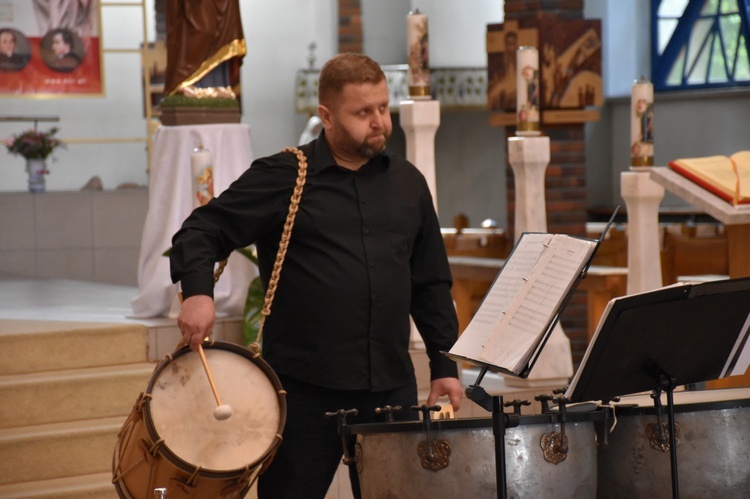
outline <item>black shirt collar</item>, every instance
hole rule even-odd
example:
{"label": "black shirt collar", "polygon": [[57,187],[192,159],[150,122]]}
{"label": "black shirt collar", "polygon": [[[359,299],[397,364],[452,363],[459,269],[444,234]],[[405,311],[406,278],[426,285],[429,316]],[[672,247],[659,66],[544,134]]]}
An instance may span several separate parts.
{"label": "black shirt collar", "polygon": [[[336,162],[330,150],[325,137],[325,130],[322,130],[318,138],[303,147],[308,157],[313,161],[309,161],[308,172],[314,174],[330,167],[340,167]],[[369,165],[379,164],[384,168],[388,168],[390,164],[390,155],[386,150],[385,152],[369,160],[363,167],[364,170]]]}

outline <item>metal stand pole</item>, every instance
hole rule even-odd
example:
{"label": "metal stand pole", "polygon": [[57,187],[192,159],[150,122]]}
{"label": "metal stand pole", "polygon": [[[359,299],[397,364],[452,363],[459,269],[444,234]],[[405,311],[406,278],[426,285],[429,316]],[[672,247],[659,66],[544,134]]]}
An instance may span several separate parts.
{"label": "metal stand pole", "polygon": [[505,452],[505,435],[506,429],[518,426],[520,422],[520,416],[515,414],[506,414],[502,409],[503,405],[502,396],[491,396],[482,388],[479,385],[487,371],[484,367],[480,372],[475,385],[468,385],[465,391],[466,397],[479,405],[479,406],[492,413],[492,422],[495,450],[497,499],[507,499],[507,476]]}
{"label": "metal stand pole", "polygon": [[676,448],[677,444],[676,439],[674,411],[674,402],[673,393],[674,387],[672,378],[662,374],[661,379],[661,385],[666,393],[667,399],[668,421],[670,456],[672,487],[672,495],[673,499],[679,499],[678,465],[677,462]]}
{"label": "metal stand pole", "polygon": [[496,473],[497,495],[497,499],[507,499],[507,480],[505,451],[505,441],[504,443],[506,425],[505,416],[502,410],[503,404],[502,396],[492,396],[492,415],[496,465]]}

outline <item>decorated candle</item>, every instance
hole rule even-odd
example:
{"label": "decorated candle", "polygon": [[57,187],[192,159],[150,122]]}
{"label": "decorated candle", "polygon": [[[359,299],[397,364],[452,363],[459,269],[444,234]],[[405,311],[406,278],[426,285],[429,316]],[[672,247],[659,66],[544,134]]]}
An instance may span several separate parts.
{"label": "decorated candle", "polygon": [[631,97],[631,167],[649,167],[654,165],[654,115],[653,86],[651,82],[642,77],[633,83]]}
{"label": "decorated candle", "polygon": [[193,190],[193,204],[194,208],[204,205],[213,197],[213,173],[212,158],[210,152],[201,145],[194,149],[191,155],[191,170]]}
{"label": "decorated candle", "polygon": [[532,46],[520,46],[516,53],[517,76],[516,81],[516,98],[517,128],[516,135],[540,135],[540,110],[539,106],[540,98],[539,58],[537,48]]}
{"label": "decorated candle", "polygon": [[421,13],[416,9],[407,15],[407,39],[408,61],[408,81],[409,93],[411,98],[420,98],[425,99],[430,97],[429,43],[428,30],[428,21],[427,16]]}

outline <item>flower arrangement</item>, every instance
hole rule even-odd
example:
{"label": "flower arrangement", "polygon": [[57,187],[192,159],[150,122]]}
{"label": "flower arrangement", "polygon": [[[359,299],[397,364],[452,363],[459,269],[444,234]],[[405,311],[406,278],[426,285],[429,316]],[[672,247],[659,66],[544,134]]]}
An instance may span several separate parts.
{"label": "flower arrangement", "polygon": [[58,129],[54,127],[45,132],[34,130],[29,130],[11,137],[6,140],[6,146],[9,152],[14,155],[20,155],[27,159],[45,159],[53,153],[58,148],[65,148],[65,144],[60,140],[53,137],[57,133]]}

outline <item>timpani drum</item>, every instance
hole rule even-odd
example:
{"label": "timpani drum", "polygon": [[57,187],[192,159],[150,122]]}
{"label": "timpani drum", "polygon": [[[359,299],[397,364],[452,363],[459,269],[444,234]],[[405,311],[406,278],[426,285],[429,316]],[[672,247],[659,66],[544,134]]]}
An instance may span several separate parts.
{"label": "timpani drum", "polygon": [[[750,388],[673,392],[677,443],[676,454],[680,498],[750,498]],[[657,412],[649,395],[624,396],[614,406],[614,413],[610,421],[614,426],[608,434],[608,446],[600,446],[598,455],[599,489],[598,498],[641,498],[672,497],[671,462],[668,441],[660,440]],[[662,437],[668,438],[666,396],[663,396]]]}
{"label": "timpani drum", "polygon": [[[352,425],[348,427],[349,433],[356,436],[355,454],[362,498],[413,498],[417,497],[474,498],[497,498],[495,446],[491,419],[435,420],[431,422],[429,436],[438,459],[425,459],[428,441],[423,422],[404,422]],[[506,429],[505,441],[507,497],[594,498],[596,493],[596,441],[594,423],[601,413],[567,413],[564,433],[569,447],[564,455],[551,445],[562,431],[556,414],[521,415],[519,426]]]}
{"label": "timpani drum", "polygon": [[163,359],[156,368],[145,393],[141,394],[132,412],[119,433],[113,459],[113,482],[120,497],[138,499],[153,498],[155,488],[166,488],[168,498],[243,498],[254,482],[270,463],[280,443],[286,416],[285,394],[273,370],[257,355],[245,348],[230,343],[216,342],[204,346],[205,356],[222,403],[232,407],[232,416],[224,421],[215,419],[216,400],[198,353],[184,347]]}

